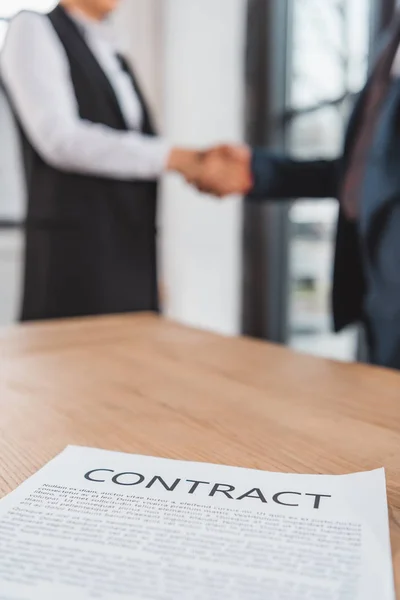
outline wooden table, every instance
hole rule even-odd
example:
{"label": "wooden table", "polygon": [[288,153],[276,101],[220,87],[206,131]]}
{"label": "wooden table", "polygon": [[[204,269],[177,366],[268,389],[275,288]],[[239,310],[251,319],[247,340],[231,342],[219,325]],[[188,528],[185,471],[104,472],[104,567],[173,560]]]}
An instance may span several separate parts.
{"label": "wooden table", "polygon": [[245,339],[230,339],[192,330],[163,321],[151,315],[139,315],[22,326],[0,332],[0,497],[11,490],[69,444],[85,445],[129,452],[287,472],[338,474],[386,466],[393,551],[397,584],[400,591],[400,377],[397,373],[356,365],[349,365],[297,355],[285,349]]}

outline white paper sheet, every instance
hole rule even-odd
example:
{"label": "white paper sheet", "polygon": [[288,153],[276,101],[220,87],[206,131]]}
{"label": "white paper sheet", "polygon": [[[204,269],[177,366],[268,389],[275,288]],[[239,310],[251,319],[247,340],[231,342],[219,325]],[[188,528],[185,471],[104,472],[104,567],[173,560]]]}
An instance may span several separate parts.
{"label": "white paper sheet", "polygon": [[282,474],[132,455],[79,447],[69,447],[0,503],[0,600],[129,600],[355,600],[395,600],[384,470],[342,476]]}

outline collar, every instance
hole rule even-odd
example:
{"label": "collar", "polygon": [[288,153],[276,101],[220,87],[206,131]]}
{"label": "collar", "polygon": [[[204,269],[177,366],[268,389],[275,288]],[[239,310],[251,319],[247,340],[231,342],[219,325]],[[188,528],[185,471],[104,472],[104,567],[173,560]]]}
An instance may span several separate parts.
{"label": "collar", "polygon": [[74,21],[85,37],[90,36],[107,42],[116,46],[116,42],[113,30],[109,19],[105,19],[100,21],[90,18],[77,8],[67,10],[69,15]]}

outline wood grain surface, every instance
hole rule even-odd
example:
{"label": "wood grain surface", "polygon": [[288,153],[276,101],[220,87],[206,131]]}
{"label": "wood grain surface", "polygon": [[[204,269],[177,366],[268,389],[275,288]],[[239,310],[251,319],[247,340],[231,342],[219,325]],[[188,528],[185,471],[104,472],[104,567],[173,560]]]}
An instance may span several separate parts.
{"label": "wood grain surface", "polygon": [[246,339],[231,339],[185,328],[149,315],[140,315],[26,325],[0,331],[0,497],[13,489],[70,443],[128,452],[286,472],[339,474],[381,467],[386,467],[393,553],[397,585],[400,591],[400,375],[389,371],[316,359],[296,354],[286,349]]}

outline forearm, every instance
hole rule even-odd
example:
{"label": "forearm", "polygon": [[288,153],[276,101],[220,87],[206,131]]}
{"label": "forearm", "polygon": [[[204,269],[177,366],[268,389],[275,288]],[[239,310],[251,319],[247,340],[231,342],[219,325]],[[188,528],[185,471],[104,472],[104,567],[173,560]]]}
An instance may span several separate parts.
{"label": "forearm", "polygon": [[26,123],[25,128],[34,146],[45,161],[52,166],[60,170],[83,174],[122,180],[140,179],[149,180],[158,178],[165,169],[168,161],[169,149],[168,145],[161,139],[142,135],[136,133],[113,130],[104,126],[77,120],[69,125],[60,121],[52,126],[50,121],[39,123]]}
{"label": "forearm", "polygon": [[301,161],[278,155],[265,149],[254,149],[252,157],[252,168],[254,185],[248,197],[258,200],[267,199],[316,198],[326,198],[337,197],[338,189],[339,160],[323,160]]}

